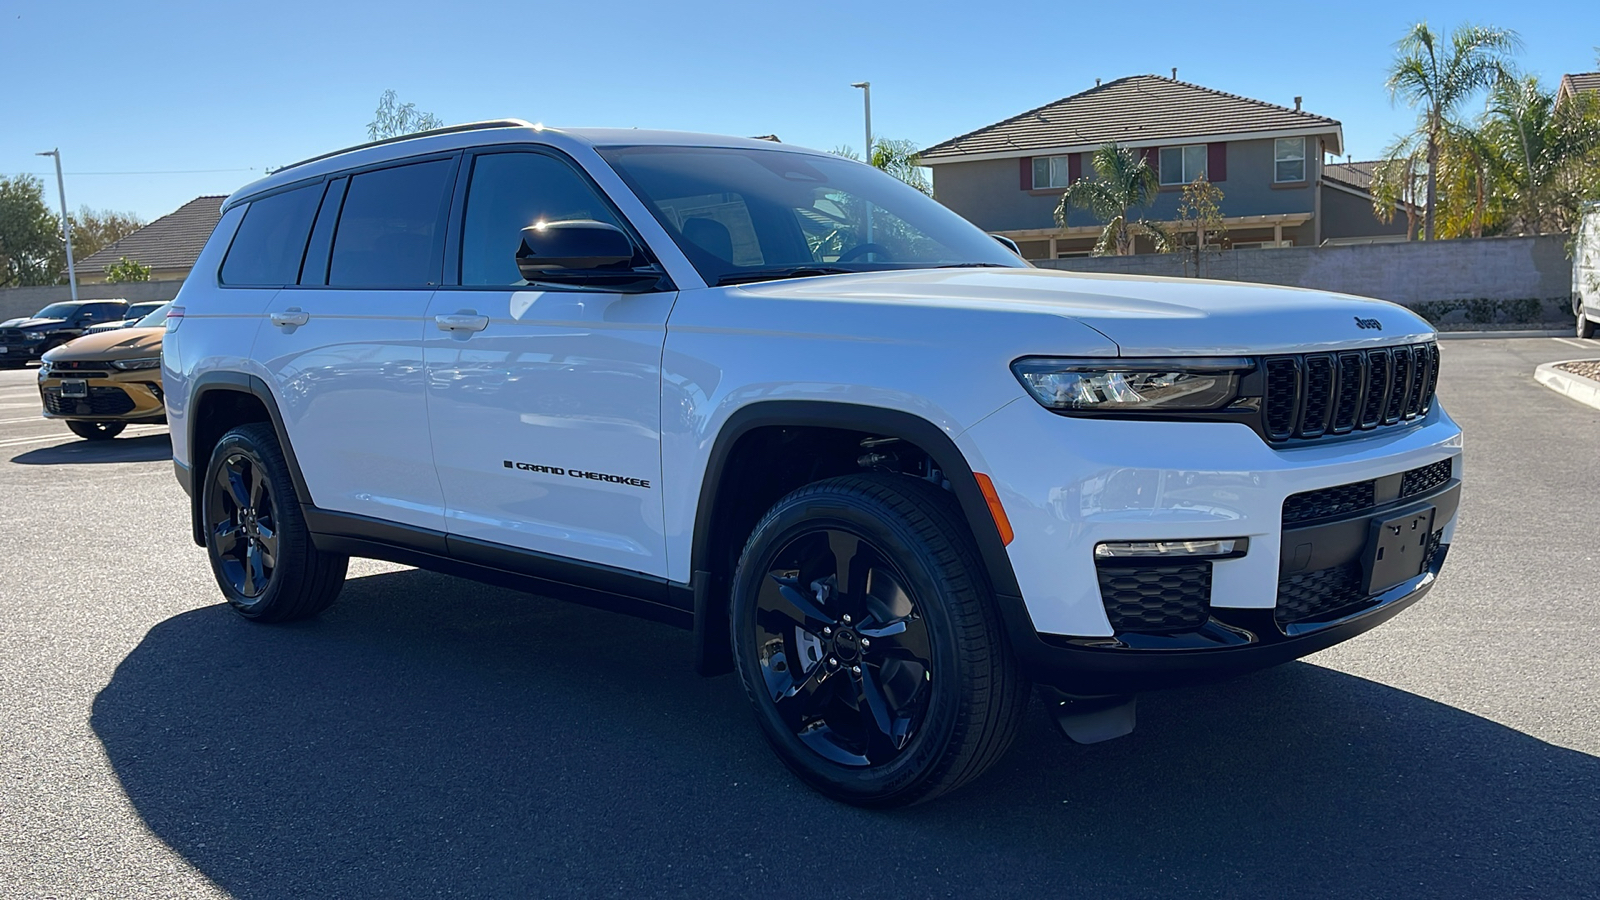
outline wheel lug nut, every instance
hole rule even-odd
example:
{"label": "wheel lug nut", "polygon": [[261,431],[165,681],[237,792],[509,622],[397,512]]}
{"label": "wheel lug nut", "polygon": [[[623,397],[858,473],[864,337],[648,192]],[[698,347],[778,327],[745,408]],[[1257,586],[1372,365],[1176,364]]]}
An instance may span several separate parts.
{"label": "wheel lug nut", "polygon": [[852,620],[851,616],[847,614],[842,616],[842,621],[846,624],[850,624]]}
{"label": "wheel lug nut", "polygon": [[825,626],[823,630],[823,635],[832,635],[832,630],[830,626]]}
{"label": "wheel lug nut", "polygon": [[870,648],[870,641],[864,637],[860,642],[860,646],[864,649]]}
{"label": "wheel lug nut", "polygon": [[837,666],[838,662],[836,658],[829,658],[828,663],[831,666]]}
{"label": "wheel lug nut", "polygon": [[852,672],[856,674],[860,674],[862,670],[859,665],[852,666]]}

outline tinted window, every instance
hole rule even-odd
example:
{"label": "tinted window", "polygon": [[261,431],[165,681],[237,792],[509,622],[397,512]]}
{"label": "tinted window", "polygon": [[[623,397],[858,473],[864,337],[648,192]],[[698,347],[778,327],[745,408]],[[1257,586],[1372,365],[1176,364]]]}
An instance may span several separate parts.
{"label": "tinted window", "polygon": [[274,285],[293,284],[297,279],[311,225],[323,188],[320,183],[251,201],[245,217],[236,233],[221,270],[222,283],[232,285]]}
{"label": "tinted window", "polygon": [[102,322],[121,318],[127,307],[121,303],[88,303],[83,305],[79,314],[79,318],[92,318]]}
{"label": "tinted window", "polygon": [[355,175],[350,183],[335,232],[328,284],[343,287],[424,286],[437,283],[442,241],[440,226],[454,168],[452,160],[437,160]]}
{"label": "tinted window", "polygon": [[465,285],[526,285],[514,261],[522,229],[535,223],[590,219],[621,226],[587,181],[566,163],[540,154],[524,152],[480,155],[474,163],[468,194],[462,240],[461,283]]}

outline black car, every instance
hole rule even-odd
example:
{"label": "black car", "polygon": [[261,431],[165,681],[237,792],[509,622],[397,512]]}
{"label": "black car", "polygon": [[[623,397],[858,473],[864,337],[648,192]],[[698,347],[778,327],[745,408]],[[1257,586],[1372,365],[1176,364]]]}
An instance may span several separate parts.
{"label": "black car", "polygon": [[0,367],[21,367],[29,361],[40,358],[43,353],[84,333],[90,326],[109,321],[118,321],[124,318],[128,305],[125,300],[91,300],[52,303],[32,316],[0,322]]}

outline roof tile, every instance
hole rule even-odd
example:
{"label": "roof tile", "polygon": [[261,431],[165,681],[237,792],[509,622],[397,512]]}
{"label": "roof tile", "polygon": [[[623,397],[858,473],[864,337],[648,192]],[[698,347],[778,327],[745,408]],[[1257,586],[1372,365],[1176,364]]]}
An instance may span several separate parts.
{"label": "roof tile", "polygon": [[85,272],[100,272],[124,257],[155,269],[191,269],[220,218],[225,195],[207,195],[188,202],[175,211],[157,219],[76,263]]}

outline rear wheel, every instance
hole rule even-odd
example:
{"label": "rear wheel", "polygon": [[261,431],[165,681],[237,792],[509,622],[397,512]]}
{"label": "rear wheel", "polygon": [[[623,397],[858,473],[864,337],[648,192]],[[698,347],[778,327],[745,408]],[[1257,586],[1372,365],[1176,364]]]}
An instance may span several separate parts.
{"label": "rear wheel", "polygon": [[121,422],[106,422],[68,421],[66,424],[73,433],[84,439],[94,441],[113,439],[125,430],[126,424]]}
{"label": "rear wheel", "polygon": [[971,538],[950,495],[924,481],[901,475],[870,474],[837,478],[803,487],[778,502],[754,530],[736,573],[731,625],[736,668],[763,732],[780,759],[812,787],[836,799],[863,806],[902,806],[931,799],[977,777],[999,759],[1018,732],[1030,691],[1008,647]]}
{"label": "rear wheel", "polygon": [[288,621],[314,616],[334,603],[345,577],[349,557],[316,550],[304,521],[284,457],[272,428],[260,422],[237,427],[224,435],[213,450],[202,489],[206,545],[216,580],[229,603],[243,617],[262,622]]}
{"label": "rear wheel", "polygon": [[1595,336],[1597,329],[1597,324],[1586,316],[1580,305],[1576,313],[1576,336],[1581,339],[1591,338]]}

